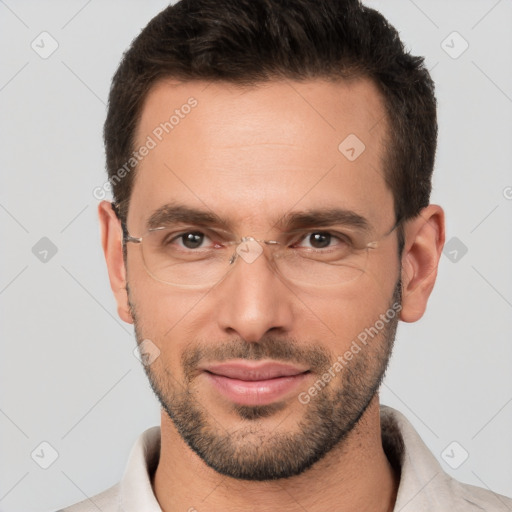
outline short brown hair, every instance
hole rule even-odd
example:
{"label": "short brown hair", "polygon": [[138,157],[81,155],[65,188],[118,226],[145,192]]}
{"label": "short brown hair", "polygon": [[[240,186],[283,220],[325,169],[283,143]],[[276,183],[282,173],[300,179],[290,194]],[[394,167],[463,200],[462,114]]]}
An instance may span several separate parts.
{"label": "short brown hair", "polygon": [[382,95],[388,117],[387,152],[385,156],[385,178],[394,196],[396,219],[404,220],[416,216],[429,202],[437,136],[436,102],[433,83],[422,58],[410,55],[404,48],[397,32],[380,13],[364,6],[356,0],[182,0],[165,9],[150,21],[125,53],[112,82],[104,134],[108,174],[120,218],[126,220],[133,182],[135,169],[116,181],[118,171],[129,161],[134,149],[134,139],[144,100],[152,86],[161,79],[170,77],[185,81],[197,80],[222,81],[244,85],[279,79],[308,80],[319,78],[328,79],[369,78],[376,84]]}

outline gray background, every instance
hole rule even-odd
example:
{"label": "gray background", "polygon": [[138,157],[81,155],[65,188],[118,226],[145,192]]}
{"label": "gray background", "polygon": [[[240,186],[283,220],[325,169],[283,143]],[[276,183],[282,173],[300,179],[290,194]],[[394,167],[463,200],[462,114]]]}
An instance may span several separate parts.
{"label": "gray background", "polygon": [[[159,422],[159,410],[138,360],[133,355],[135,344],[131,327],[118,320],[100,248],[94,189],[105,182],[101,132],[110,80],[123,51],[146,23],[167,4],[163,1],[75,0],[45,2],[0,0],[0,44],[1,166],[0,214],[2,245],[0,288],[2,356],[0,360],[0,510],[12,512],[53,510],[96,494],[120,479],[131,445],[144,429]],[[442,258],[438,282],[425,317],[418,324],[400,325],[396,350],[382,392],[382,402],[404,411],[447,471],[463,481],[512,496],[512,274],[509,266],[512,259],[512,65],[512,5],[510,1],[383,0],[366,2],[382,11],[398,29],[410,50],[425,57],[438,87],[440,140],[432,200],[446,207],[449,250]],[[32,40],[40,53],[51,50],[52,40],[39,34],[45,30],[59,43],[55,53],[44,59],[31,46]],[[51,462],[52,449],[40,442],[48,442],[59,456],[47,470],[40,467]],[[46,236],[58,250],[54,256],[49,246]]]}

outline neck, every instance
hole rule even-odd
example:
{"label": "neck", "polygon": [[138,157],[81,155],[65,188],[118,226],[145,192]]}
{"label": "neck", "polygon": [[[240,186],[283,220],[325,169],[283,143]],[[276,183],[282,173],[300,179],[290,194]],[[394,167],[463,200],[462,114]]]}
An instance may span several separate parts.
{"label": "neck", "polygon": [[266,482],[243,481],[221,475],[206,465],[184,442],[167,415],[162,411],[161,450],[158,466],[153,477],[153,488],[157,499],[163,511],[217,512],[251,510],[266,512],[278,510],[286,512],[318,512],[328,510],[333,511],[354,512],[363,510],[371,512],[388,512],[393,510],[398,486],[398,479],[385,455],[382,445],[378,396],[376,395],[356,426],[344,441],[302,474],[289,478]]}

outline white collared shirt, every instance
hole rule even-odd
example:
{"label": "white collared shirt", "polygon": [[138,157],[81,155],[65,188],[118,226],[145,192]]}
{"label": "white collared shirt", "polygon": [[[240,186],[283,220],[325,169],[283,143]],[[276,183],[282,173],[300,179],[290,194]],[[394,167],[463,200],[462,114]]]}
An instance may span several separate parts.
{"label": "white collared shirt", "polygon": [[[380,406],[382,437],[384,450],[392,465],[398,465],[400,473],[400,480],[394,512],[469,512],[473,511],[504,512],[512,512],[512,499],[494,493],[488,490],[460,483],[445,472],[407,419],[399,412],[387,406]],[[162,512],[152,488],[150,475],[154,472],[157,466],[160,452],[160,427],[152,427],[144,432],[137,440],[130,453],[128,463],[121,481],[98,495],[66,508],[58,512],[108,512]]]}

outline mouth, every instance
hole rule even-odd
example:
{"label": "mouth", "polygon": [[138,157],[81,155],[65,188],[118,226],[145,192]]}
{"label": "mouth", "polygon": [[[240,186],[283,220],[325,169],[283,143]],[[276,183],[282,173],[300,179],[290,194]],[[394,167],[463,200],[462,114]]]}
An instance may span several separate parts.
{"label": "mouth", "polygon": [[245,361],[233,362],[209,365],[202,368],[204,375],[215,390],[230,401],[239,405],[256,406],[267,405],[283,399],[292,394],[301,384],[310,372],[307,368],[276,362],[249,362]]}

